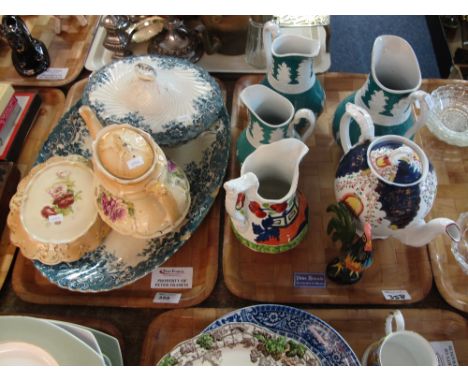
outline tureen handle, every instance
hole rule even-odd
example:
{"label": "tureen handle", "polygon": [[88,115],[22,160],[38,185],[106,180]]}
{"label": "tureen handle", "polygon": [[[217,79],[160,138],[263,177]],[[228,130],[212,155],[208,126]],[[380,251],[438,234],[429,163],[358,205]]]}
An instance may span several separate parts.
{"label": "tureen handle", "polygon": [[83,105],[78,110],[80,115],[83,119],[93,140],[95,140],[98,133],[101,128],[102,130],[102,126],[92,109],[88,106],[87,105]]}
{"label": "tureen handle", "polygon": [[264,24],[263,30],[263,40],[266,59],[267,67],[267,72],[272,66],[272,54],[271,50],[272,40],[277,37],[280,33],[280,27],[275,21],[269,21]]}
{"label": "tureen handle", "polygon": [[367,140],[373,140],[375,134],[374,129],[374,125],[371,117],[369,113],[364,109],[360,107],[348,102],[346,105],[346,109],[345,113],[342,118],[340,124],[340,139],[342,147],[346,154],[352,147],[350,137],[350,127],[351,117],[355,120],[359,127],[361,132],[359,140],[356,144],[360,144]]}
{"label": "tureen handle", "polygon": [[409,99],[412,105],[414,105],[416,109],[419,109],[419,114],[416,118],[414,125],[406,132],[405,137],[411,139],[417,132],[426,122],[429,116],[430,111],[434,107],[434,103],[430,95],[423,91],[419,90],[410,94]]}

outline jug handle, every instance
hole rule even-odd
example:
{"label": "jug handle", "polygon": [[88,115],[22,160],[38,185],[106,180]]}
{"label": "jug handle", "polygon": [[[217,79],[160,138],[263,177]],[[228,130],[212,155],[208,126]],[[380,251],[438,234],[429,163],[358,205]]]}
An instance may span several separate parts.
{"label": "jug handle", "polygon": [[92,109],[88,106],[87,105],[83,105],[78,110],[80,115],[83,119],[91,136],[93,140],[95,140],[97,136],[100,129],[102,129],[102,126]]}
{"label": "jug handle", "polygon": [[340,139],[342,147],[346,154],[352,147],[350,137],[350,123],[352,118],[356,121],[360,129],[361,133],[357,144],[363,143],[366,140],[373,140],[375,135],[374,125],[371,117],[369,113],[364,109],[354,104],[348,102],[345,107],[346,107],[346,111],[341,120],[340,125]]}
{"label": "jug handle", "polygon": [[173,224],[178,220],[179,216],[178,206],[176,200],[166,186],[158,181],[154,180],[146,186],[146,190],[152,194],[158,199],[165,210],[166,214],[169,218],[170,224]]}
{"label": "jug handle", "polygon": [[409,98],[411,106],[413,104],[415,108],[419,110],[419,114],[416,118],[414,125],[406,132],[405,137],[409,139],[414,136],[417,132],[426,122],[429,116],[430,112],[434,106],[434,103],[430,95],[423,91],[419,90],[410,94]]}
{"label": "jug handle", "polygon": [[272,55],[271,50],[272,40],[277,37],[280,33],[280,27],[276,22],[272,21],[267,21],[263,28],[263,40],[266,60],[267,66],[267,72],[271,68],[273,63],[272,60]]}
{"label": "jug handle", "polygon": [[[315,128],[316,120],[315,114],[311,110],[303,108],[298,110],[295,114],[293,121],[290,125],[290,133],[294,126],[298,124],[302,118],[308,120],[308,125],[306,129],[302,133],[296,130],[300,136],[302,141],[305,142],[310,137],[313,132]],[[292,136],[292,134],[289,135]]]}

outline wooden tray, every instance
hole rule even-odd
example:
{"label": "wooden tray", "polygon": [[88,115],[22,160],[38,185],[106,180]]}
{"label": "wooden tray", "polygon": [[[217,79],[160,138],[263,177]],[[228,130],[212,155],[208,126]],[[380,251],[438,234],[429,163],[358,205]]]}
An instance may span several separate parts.
{"label": "wooden tray", "polygon": [[[177,344],[198,334],[212,322],[223,315],[231,311],[231,309],[194,308],[165,312],[152,321],[146,334],[142,352],[141,365],[154,365]],[[327,322],[342,335],[360,359],[368,345],[385,335],[384,328],[385,317],[393,310],[387,309],[338,309],[328,310],[316,309],[307,311],[317,316]],[[416,331],[430,341],[453,341],[459,365],[468,365],[468,325],[466,320],[458,314],[448,311],[432,309],[402,309],[407,329]]]}
{"label": "wooden tray", "polygon": [[[60,304],[146,308],[171,308],[192,306],[198,304],[208,297],[215,285],[218,269],[218,249],[221,213],[220,208],[221,204],[219,196],[207,216],[188,242],[172,257],[164,263],[164,267],[193,267],[193,287],[189,289],[173,289],[169,290],[157,289],[151,289],[151,274],[146,276],[127,286],[107,292],[95,293],[85,293],[70,291],[59,287],[51,283],[37,271],[31,261],[22,256],[18,256],[13,273],[13,289],[20,298],[29,302],[43,304]],[[65,103],[65,110],[69,109],[81,96],[88,79],[84,79],[78,82],[71,87]],[[179,304],[153,303],[156,292],[182,293]]]}
{"label": "wooden tray", "polygon": [[66,77],[62,80],[39,80],[35,77],[24,77],[18,74],[11,61],[11,50],[7,43],[0,44],[0,81],[10,82],[14,85],[22,86],[59,87],[70,83],[76,79],[82,70],[98,24],[99,16],[87,16],[88,22],[87,26],[81,27],[75,18],[66,19],[62,21],[64,30],[59,35],[55,35],[54,26],[55,19],[51,16],[41,15],[43,16],[22,16],[22,17],[33,37],[42,41],[46,46],[48,50],[50,58],[50,68],[69,68]]}
{"label": "wooden tray", "polygon": [[[25,141],[19,158],[17,162],[17,166],[20,171],[22,177],[26,175],[32,166],[38,154],[43,142],[49,134],[49,133],[58,121],[63,112],[64,108],[65,97],[62,91],[55,89],[40,89],[39,93],[42,99],[42,103],[36,120]],[[14,256],[16,249],[17,248],[10,243],[8,226],[2,233],[0,244],[0,290],[3,285]]]}
{"label": "wooden tray", "polygon": [[[468,147],[457,147],[441,141],[427,129],[422,129],[421,134],[422,146],[434,166],[438,179],[438,186],[436,200],[429,217],[446,217],[456,221],[461,212],[468,212]],[[452,254],[450,240],[443,236],[439,236],[429,244],[429,250],[433,273],[436,285],[439,291],[448,304],[463,311],[468,312],[468,275],[464,273]],[[425,90],[431,91],[438,87],[464,81],[432,80],[424,83]]]}
{"label": "wooden tray", "polygon": [[[426,247],[418,248],[408,247],[393,239],[375,241],[374,250],[374,264],[364,273],[363,277],[357,284],[349,286],[338,285],[327,279],[325,288],[295,288],[293,284],[295,272],[319,273],[324,274],[327,263],[340,254],[326,233],[326,227],[331,216],[326,211],[326,207],[335,201],[333,185],[335,173],[342,151],[331,136],[331,121],[337,105],[345,96],[362,85],[367,76],[362,75],[345,75],[333,73],[318,76],[325,88],[327,98],[324,112],[319,119],[315,131],[308,142],[310,150],[300,166],[300,182],[299,187],[305,194],[308,200],[310,210],[309,221],[309,231],[304,241],[296,248],[286,253],[277,255],[257,253],[250,250],[238,241],[228,223],[224,226],[223,261],[223,268],[226,285],[231,292],[239,297],[255,301],[293,303],[361,304],[391,304],[395,301],[385,300],[382,290],[406,290],[412,299],[398,302],[411,303],[422,300],[430,291],[432,283],[432,275]],[[263,76],[251,75],[240,78],[236,85],[233,97],[232,125],[233,139],[230,174],[230,179],[237,177],[240,172],[234,153],[237,137],[247,120],[246,108],[239,101],[239,92],[247,86],[260,81]]]}

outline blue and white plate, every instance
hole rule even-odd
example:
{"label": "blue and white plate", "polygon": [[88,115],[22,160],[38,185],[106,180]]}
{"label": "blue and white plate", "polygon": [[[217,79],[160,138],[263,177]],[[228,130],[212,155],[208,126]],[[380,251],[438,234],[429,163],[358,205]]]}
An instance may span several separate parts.
{"label": "blue and white plate", "polygon": [[338,333],[328,324],[319,318],[302,310],[287,306],[272,304],[264,304],[247,307],[234,311],[220,318],[208,326],[203,332],[207,332],[230,323],[238,323],[245,322],[255,324],[270,330],[278,334],[291,338],[305,345],[320,359],[321,365],[326,366],[346,365],[353,366],[360,366],[359,360],[351,348],[339,333]]}
{"label": "blue and white plate", "polygon": [[[200,224],[211,207],[222,183],[227,165],[230,142],[229,120],[225,114],[207,130],[188,143],[164,150],[168,158],[177,163],[185,172],[190,183],[191,205],[186,219],[178,232],[169,233],[161,238],[147,240],[137,239],[111,232],[102,244],[94,251],[86,253],[80,260],[70,263],[62,263],[50,266],[34,260],[34,265],[47,279],[61,287],[75,291],[88,292],[100,292],[115,289],[131,283],[144,276],[169,259],[190,237]],[[37,162],[43,162],[53,155],[64,156],[71,154],[78,154],[87,157],[91,157],[91,140],[84,122],[77,112],[82,102],[78,101],[62,118],[50,135],[41,150]]]}
{"label": "blue and white plate", "polygon": [[214,79],[204,69],[185,60],[177,58],[152,55],[135,56],[119,60],[98,70],[91,75],[83,95],[83,103],[89,105],[104,124],[125,123],[141,128],[150,134],[160,146],[171,147],[189,141],[212,126],[224,111],[223,97],[220,88]]}

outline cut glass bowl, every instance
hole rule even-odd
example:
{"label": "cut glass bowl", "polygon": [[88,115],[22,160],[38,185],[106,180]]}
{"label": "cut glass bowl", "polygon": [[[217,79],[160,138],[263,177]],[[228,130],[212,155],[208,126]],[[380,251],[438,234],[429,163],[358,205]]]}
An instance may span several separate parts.
{"label": "cut glass bowl", "polygon": [[448,85],[439,87],[430,94],[434,103],[434,107],[430,113],[427,123],[429,130],[441,140],[452,145],[464,147],[468,146],[468,85],[456,84],[458,85]]}

